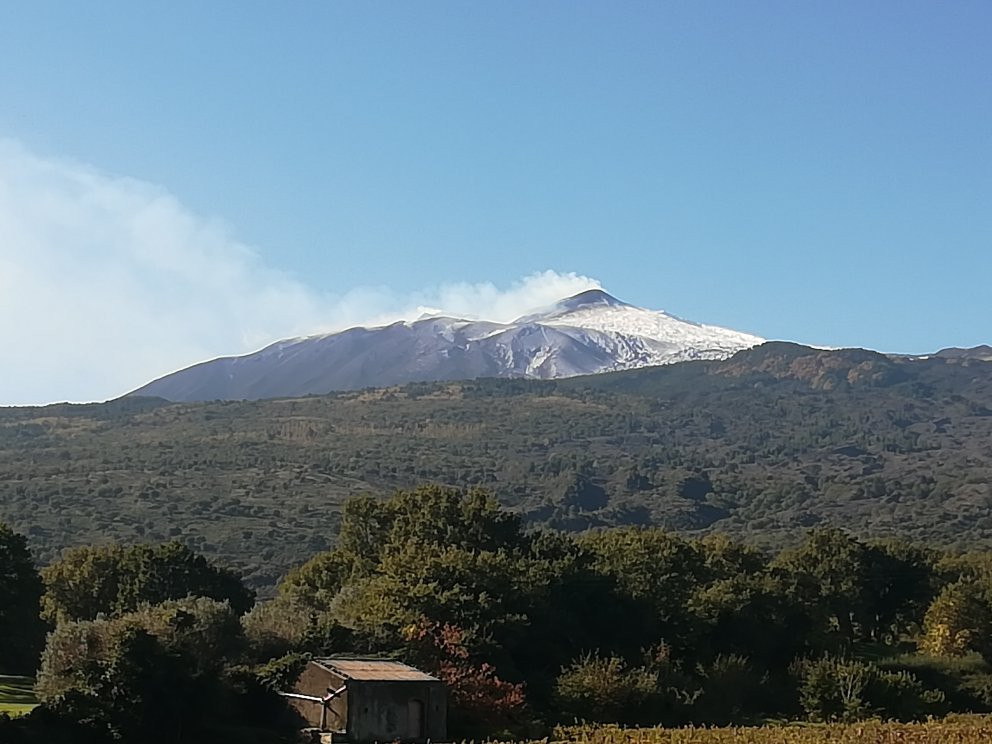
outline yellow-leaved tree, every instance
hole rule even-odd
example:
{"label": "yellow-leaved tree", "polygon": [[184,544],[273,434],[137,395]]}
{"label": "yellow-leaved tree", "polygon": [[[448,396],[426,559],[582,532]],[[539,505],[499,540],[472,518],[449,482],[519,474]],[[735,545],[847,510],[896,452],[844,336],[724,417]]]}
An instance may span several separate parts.
{"label": "yellow-leaved tree", "polygon": [[985,593],[977,582],[970,580],[962,580],[944,587],[928,608],[924,620],[924,633],[919,642],[920,651],[936,656],[961,656],[971,651],[977,651],[987,658],[990,654],[988,637],[992,629],[992,615]]}

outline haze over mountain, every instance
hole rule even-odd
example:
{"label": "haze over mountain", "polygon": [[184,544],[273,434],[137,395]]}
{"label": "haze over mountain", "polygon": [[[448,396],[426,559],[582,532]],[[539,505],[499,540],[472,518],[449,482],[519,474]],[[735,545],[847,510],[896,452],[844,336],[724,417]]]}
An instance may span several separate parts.
{"label": "haze over mountain", "polygon": [[636,307],[621,301],[597,288],[574,295],[509,323],[462,319],[440,315],[373,328],[358,327],[331,334],[282,340],[250,355],[214,359],[164,376],[130,393],[183,402],[223,399],[257,399],[296,396],[427,381],[446,381],[485,377],[553,379],[693,360],[718,360],[764,342],[761,337],[716,326],[694,323],[663,312]]}

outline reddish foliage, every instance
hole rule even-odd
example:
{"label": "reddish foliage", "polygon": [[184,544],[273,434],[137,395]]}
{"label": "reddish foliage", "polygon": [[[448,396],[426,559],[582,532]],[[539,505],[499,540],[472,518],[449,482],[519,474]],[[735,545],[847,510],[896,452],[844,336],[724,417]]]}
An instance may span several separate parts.
{"label": "reddish foliage", "polygon": [[428,621],[423,621],[407,630],[407,639],[415,644],[420,663],[438,676],[447,686],[453,703],[464,712],[485,720],[506,719],[521,711],[525,704],[523,685],[508,682],[499,678],[494,667],[485,661],[473,661],[464,641],[464,632],[456,626]]}

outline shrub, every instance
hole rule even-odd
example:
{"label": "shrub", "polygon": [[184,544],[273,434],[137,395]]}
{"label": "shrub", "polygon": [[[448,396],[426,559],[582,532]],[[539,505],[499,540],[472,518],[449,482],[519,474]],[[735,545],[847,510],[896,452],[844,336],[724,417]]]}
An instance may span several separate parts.
{"label": "shrub", "polygon": [[622,659],[614,656],[608,657],[587,654],[562,671],[555,684],[555,698],[563,714],[576,720],[594,722],[619,722],[630,723],[645,721],[652,699],[657,695],[657,677],[644,667],[628,668]]}
{"label": "shrub", "polygon": [[267,688],[277,693],[290,690],[306,666],[309,659],[307,654],[291,653],[271,660],[255,668],[254,672],[259,681]]}
{"label": "shrub", "polygon": [[604,657],[597,654],[586,654],[575,661],[560,674],[555,684],[554,699],[561,714],[572,719],[593,722],[614,722],[628,724],[681,723],[688,720],[690,708],[699,695],[699,689],[670,656],[670,648],[664,643],[647,653],[642,666],[629,666],[622,658],[615,656]]}
{"label": "shrub", "polygon": [[745,657],[734,655],[716,657],[711,663],[697,665],[697,674],[701,687],[699,695],[694,704],[693,717],[696,721],[709,724],[724,725],[748,718],[761,708],[761,692],[767,682],[767,676],[756,672]]}
{"label": "shrub", "polygon": [[445,683],[450,697],[449,716],[449,729],[458,736],[493,735],[497,734],[506,735],[524,731],[532,725],[526,703],[523,684],[513,683],[500,678],[492,664],[475,658],[469,651],[464,631],[456,626],[423,620],[405,629],[404,634],[408,647],[407,654],[417,665],[432,672]]}
{"label": "shrub", "polygon": [[925,688],[916,677],[906,671],[885,672],[872,663],[826,657],[818,660],[802,662],[799,666],[800,681],[799,690],[801,706],[812,721],[854,721],[874,717],[908,720],[920,719],[943,711],[945,699],[942,692]]}

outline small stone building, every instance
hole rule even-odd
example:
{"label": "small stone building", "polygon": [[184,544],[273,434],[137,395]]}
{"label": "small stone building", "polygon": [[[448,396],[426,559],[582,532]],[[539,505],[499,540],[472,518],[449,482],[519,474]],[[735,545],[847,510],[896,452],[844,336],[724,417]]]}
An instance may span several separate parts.
{"label": "small stone building", "polygon": [[445,687],[439,679],[395,660],[364,658],[325,658],[310,661],[295,683],[293,691],[285,694],[291,704],[312,728],[335,733],[334,740],[344,740],[352,744],[369,744],[373,742],[440,742],[446,739],[447,710]]}

